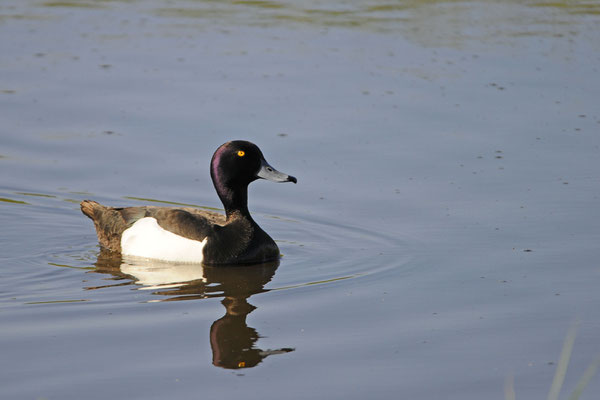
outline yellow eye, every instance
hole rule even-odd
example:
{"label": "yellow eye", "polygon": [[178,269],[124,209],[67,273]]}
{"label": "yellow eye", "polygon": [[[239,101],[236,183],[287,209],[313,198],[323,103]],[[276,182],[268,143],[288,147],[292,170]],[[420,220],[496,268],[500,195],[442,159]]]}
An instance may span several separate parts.
{"label": "yellow eye", "polygon": [[241,150],[237,152],[237,154],[240,158],[241,157],[245,156],[245,152]]}

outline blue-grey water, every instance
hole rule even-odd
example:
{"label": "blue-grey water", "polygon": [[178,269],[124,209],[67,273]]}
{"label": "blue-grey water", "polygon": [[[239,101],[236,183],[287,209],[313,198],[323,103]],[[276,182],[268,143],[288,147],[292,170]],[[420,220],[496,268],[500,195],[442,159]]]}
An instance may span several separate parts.
{"label": "blue-grey water", "polygon": [[[64,1],[4,0],[0,8],[0,399],[182,399],[186,398],[339,399],[547,399],[568,328],[576,323],[577,331],[559,398],[568,398],[600,354],[600,3],[593,1],[345,1]],[[278,243],[283,255],[278,265],[226,269],[142,262],[100,252],[92,223],[80,213],[78,203],[87,197],[111,206],[180,204],[220,208],[207,168],[214,149],[232,138],[258,143],[271,165],[298,178],[298,185],[255,182],[250,189],[250,207],[256,220]],[[580,399],[597,399],[600,380],[595,374],[584,386]]]}

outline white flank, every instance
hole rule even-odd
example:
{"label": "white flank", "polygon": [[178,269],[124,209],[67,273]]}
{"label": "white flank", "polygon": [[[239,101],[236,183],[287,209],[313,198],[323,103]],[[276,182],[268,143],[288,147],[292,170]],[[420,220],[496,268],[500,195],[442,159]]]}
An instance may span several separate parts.
{"label": "white flank", "polygon": [[135,222],[131,227],[124,231],[121,240],[121,244],[122,254],[161,260],[178,262],[201,263],[203,259],[203,248],[207,241],[207,237],[201,242],[185,238],[168,231],[164,229],[158,224],[156,219],[151,217],[145,217]]}

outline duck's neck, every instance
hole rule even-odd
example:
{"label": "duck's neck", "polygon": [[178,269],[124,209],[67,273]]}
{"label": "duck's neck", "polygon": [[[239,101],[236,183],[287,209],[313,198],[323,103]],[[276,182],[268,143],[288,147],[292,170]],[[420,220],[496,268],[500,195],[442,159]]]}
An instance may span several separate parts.
{"label": "duck's neck", "polygon": [[244,218],[253,222],[248,209],[248,189],[247,185],[242,187],[238,187],[235,191],[229,188],[218,188],[217,192],[224,206],[227,218],[227,222],[231,222],[233,219]]}

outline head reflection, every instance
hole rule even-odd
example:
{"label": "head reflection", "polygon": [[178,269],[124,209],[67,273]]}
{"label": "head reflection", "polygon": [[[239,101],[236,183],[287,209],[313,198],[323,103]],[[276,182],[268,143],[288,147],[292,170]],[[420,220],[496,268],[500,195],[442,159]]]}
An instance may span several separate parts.
{"label": "head reflection", "polygon": [[[257,308],[248,302],[248,298],[255,294],[267,291],[264,287],[273,277],[280,262],[248,266],[214,267],[186,264],[177,264],[130,258],[102,251],[96,264],[96,272],[109,273],[117,280],[122,281],[118,285],[138,284],[142,290],[152,290],[153,294],[161,297],[155,301],[172,301],[214,298],[224,298],[221,302],[225,308],[225,315],[213,323],[210,329],[210,343],[213,355],[212,362],[214,366],[231,369],[248,368],[256,366],[265,358],[271,355],[291,352],[294,348],[262,349],[255,347],[260,336],[255,329],[247,325],[246,317]],[[96,289],[101,287],[88,288]]]}

